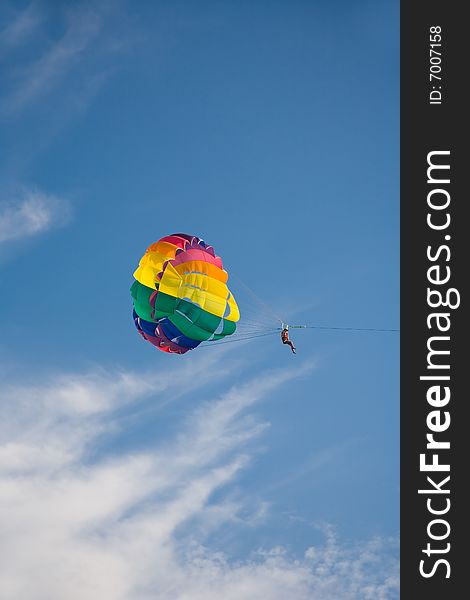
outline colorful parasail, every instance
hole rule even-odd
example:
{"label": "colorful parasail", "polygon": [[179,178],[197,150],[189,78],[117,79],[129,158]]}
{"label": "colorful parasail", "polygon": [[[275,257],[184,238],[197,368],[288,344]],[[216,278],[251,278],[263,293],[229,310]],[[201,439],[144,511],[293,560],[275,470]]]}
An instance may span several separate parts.
{"label": "colorful parasail", "polygon": [[148,247],[134,274],[135,281],[131,288],[134,322],[141,336],[163,352],[182,354],[197,347],[201,342],[219,340],[234,333],[240,316],[239,310],[236,302],[227,286],[228,274],[223,268],[222,259],[216,255],[212,246],[208,245],[199,237],[177,233],[162,238]]}

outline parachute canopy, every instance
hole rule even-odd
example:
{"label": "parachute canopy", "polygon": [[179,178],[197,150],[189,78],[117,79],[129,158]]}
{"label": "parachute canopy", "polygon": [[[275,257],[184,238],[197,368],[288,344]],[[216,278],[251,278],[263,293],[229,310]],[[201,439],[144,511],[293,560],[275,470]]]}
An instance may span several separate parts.
{"label": "parachute canopy", "polygon": [[148,247],[134,274],[135,281],[131,288],[134,322],[142,337],[164,352],[182,354],[196,347],[204,341],[219,340],[234,333],[240,316],[238,307],[227,286],[228,274],[223,268],[222,259],[216,255],[212,246],[208,245],[199,237],[177,233],[162,238]]}

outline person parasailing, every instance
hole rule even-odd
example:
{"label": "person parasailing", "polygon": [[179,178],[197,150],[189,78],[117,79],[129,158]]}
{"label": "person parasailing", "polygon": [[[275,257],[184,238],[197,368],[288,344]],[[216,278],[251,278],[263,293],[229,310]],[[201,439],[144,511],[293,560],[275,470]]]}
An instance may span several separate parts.
{"label": "person parasailing", "polygon": [[288,324],[283,324],[283,327],[281,333],[281,339],[283,344],[286,344],[290,346],[292,351],[295,355],[296,349],[292,341],[289,338]]}

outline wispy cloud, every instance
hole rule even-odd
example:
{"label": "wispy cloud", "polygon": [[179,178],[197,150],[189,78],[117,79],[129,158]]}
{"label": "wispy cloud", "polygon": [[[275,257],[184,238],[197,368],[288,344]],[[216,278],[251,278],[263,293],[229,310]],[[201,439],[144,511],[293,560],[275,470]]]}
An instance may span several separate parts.
{"label": "wispy cloud", "polygon": [[37,98],[50,92],[68,73],[80,60],[82,55],[99,33],[101,25],[101,20],[95,12],[83,10],[75,13],[62,37],[54,43],[33,63],[23,68],[17,85],[11,92],[6,101],[6,106],[9,111],[17,112]]}
{"label": "wispy cloud", "polygon": [[14,16],[11,20],[0,32],[0,45],[13,47],[24,43],[33,33],[39,25],[42,19],[37,7],[33,2],[30,5],[16,14]]}
{"label": "wispy cloud", "polygon": [[[0,537],[2,596],[5,600],[20,598],[128,600],[251,600],[255,598],[289,600],[389,600],[397,597],[396,567],[387,563],[385,542],[378,539],[345,549],[330,529],[325,530],[325,544],[307,548],[301,557],[290,556],[282,547],[258,550],[238,560],[210,548],[206,534],[229,522],[243,532],[245,512],[256,513],[248,498],[236,501],[228,494],[214,495],[237,481],[238,474],[248,467],[258,439],[268,425],[255,419],[249,409],[292,379],[309,374],[312,365],[264,373],[241,385],[235,385],[216,398],[199,403],[182,419],[174,433],[142,450],[131,416],[147,398],[157,401],[177,383],[179,394],[189,393],[195,398],[198,386],[204,386],[215,371],[225,364],[224,377],[240,369],[227,357],[222,361],[208,353],[172,369],[155,373],[106,372],[63,376],[35,385],[6,385],[2,403],[0,467]],[[105,440],[126,441],[112,452],[103,450]]]}
{"label": "wispy cloud", "polygon": [[115,59],[125,51],[133,34],[126,30],[128,23],[124,6],[115,1],[94,4],[80,3],[73,6],[64,6],[54,14],[55,20],[32,5],[14,18],[0,34],[3,45],[12,47],[23,42],[26,51],[19,55],[12,53],[11,61],[7,60],[3,70],[4,83],[0,103],[0,114],[6,119],[23,113],[28,109],[47,111],[48,106],[57,119],[57,112],[69,114],[71,109],[81,109],[85,100],[89,101],[106,79],[109,74],[119,66]]}
{"label": "wispy cloud", "polygon": [[265,488],[265,492],[271,492],[286,486],[290,486],[298,480],[303,479],[311,475],[313,471],[324,468],[329,465],[333,464],[348,452],[361,441],[356,437],[352,437],[339,443],[316,452],[307,458],[304,462],[300,464],[286,476],[275,481]]}
{"label": "wispy cloud", "polygon": [[58,197],[46,194],[37,190],[23,189],[20,197],[10,201],[4,201],[0,203],[0,243],[12,241],[33,236],[44,232],[54,227],[60,226],[66,223],[70,215],[70,207],[68,202]]}
{"label": "wispy cloud", "polygon": [[0,174],[12,183],[23,180],[29,164],[80,119],[85,115],[93,101],[107,83],[125,64],[126,59],[137,46],[142,36],[135,19],[128,12],[126,0],[107,0],[99,3],[80,2],[74,3],[61,3],[53,9],[41,3],[34,3],[27,9],[10,17],[10,21],[0,33],[0,58],[2,77],[0,89],[0,125],[4,131],[5,149],[0,168]]}

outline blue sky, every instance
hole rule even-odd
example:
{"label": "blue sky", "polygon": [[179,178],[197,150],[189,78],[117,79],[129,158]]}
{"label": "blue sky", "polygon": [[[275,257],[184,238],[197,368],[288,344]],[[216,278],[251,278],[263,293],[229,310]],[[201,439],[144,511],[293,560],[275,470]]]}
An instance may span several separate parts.
{"label": "blue sky", "polygon": [[251,298],[240,279],[287,322],[328,326],[397,328],[399,324],[399,11],[398,2],[131,2],[109,0],[105,2],[5,2],[0,10],[0,61],[3,83],[0,98],[0,243],[2,424],[0,457],[2,530],[7,530],[8,560],[0,568],[5,598],[199,599],[226,598],[396,599],[399,523],[399,334],[312,330],[291,332],[299,351],[295,357],[275,337],[196,350],[182,357],[164,355],[142,340],[134,329],[129,291],[133,271],[148,244],[177,230],[204,237],[222,256],[243,315],[271,320],[271,313]]}

